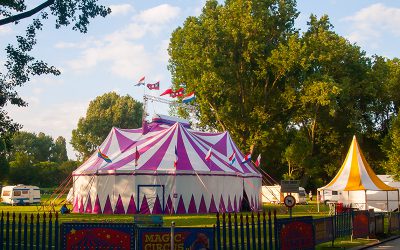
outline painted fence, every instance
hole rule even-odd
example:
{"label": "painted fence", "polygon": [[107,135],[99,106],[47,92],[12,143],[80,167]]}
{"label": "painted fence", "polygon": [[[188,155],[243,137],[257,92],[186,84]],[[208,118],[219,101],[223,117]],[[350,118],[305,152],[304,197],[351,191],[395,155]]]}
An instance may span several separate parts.
{"label": "painted fence", "polygon": [[[361,237],[371,236],[383,233],[384,227],[384,214],[378,214],[367,211],[351,211],[328,217],[314,219],[308,216],[282,219],[278,219],[275,211],[265,211],[257,213],[240,214],[232,213],[216,214],[216,221],[214,229],[214,249],[244,249],[249,250],[264,249],[262,250],[273,249],[311,249],[314,245],[326,242],[333,242],[337,238],[353,235]],[[57,213],[26,214],[6,213],[1,212],[0,225],[0,250],[19,249],[33,249],[38,250],[43,249],[59,249],[62,237]],[[389,232],[400,231],[400,213],[395,213],[388,214],[389,222]],[[290,235],[308,235],[303,238],[290,237]]]}
{"label": "painted fence", "polygon": [[24,249],[37,250],[52,249],[59,250],[59,225],[58,214],[49,213],[25,214],[8,213],[1,212],[0,225],[0,250],[17,249],[19,250]]}

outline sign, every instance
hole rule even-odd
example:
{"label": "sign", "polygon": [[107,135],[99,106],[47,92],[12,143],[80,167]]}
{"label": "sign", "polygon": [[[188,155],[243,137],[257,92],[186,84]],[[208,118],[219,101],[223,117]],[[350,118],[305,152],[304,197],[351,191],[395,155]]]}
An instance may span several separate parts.
{"label": "sign", "polygon": [[283,219],[277,219],[275,225],[277,244],[277,249],[286,250],[296,250],[300,249],[305,250],[311,250],[315,249],[315,242],[312,216],[306,216],[304,217],[299,217]]}
{"label": "sign", "polygon": [[67,250],[78,249],[134,249],[135,244],[134,233],[134,225],[130,223],[63,223],[61,226],[62,248]]}
{"label": "sign", "polygon": [[294,197],[295,196],[289,195],[287,195],[284,199],[284,203],[286,207],[291,208],[295,206],[296,202],[296,201]]}
{"label": "sign", "polygon": [[362,210],[364,211],[354,211],[353,222],[353,234],[352,232],[353,238],[360,238],[367,237],[369,234],[369,215],[368,211]]}
{"label": "sign", "polygon": [[[177,226],[174,230],[174,242],[175,249],[195,249],[193,250],[202,249],[213,249],[214,245],[214,232],[213,228],[177,228]],[[137,249],[151,250],[162,249],[170,249],[171,232],[170,228],[142,228],[137,228]]]}
{"label": "sign", "polygon": [[328,217],[324,218],[314,219],[315,237],[315,243],[318,244],[326,242],[333,241],[334,240],[333,229],[333,217]]}
{"label": "sign", "polygon": [[281,180],[281,193],[299,193],[299,180]]}

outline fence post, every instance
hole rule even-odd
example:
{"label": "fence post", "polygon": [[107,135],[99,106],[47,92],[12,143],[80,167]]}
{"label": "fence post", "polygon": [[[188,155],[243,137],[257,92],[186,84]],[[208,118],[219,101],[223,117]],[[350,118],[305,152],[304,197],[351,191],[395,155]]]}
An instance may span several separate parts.
{"label": "fence post", "polygon": [[39,213],[37,213],[36,222],[36,233],[35,231],[36,235],[36,250],[39,250],[40,242],[40,223],[39,219],[40,217]]}
{"label": "fence post", "polygon": [[175,249],[175,239],[174,241],[175,237],[175,223],[173,220],[171,223],[170,239],[170,249],[173,250]]}
{"label": "fence post", "polygon": [[24,250],[27,250],[27,244],[28,228],[28,217],[26,213],[24,216]]}
{"label": "fence post", "polygon": [[28,249],[33,250],[34,236],[34,218],[33,214],[31,214],[30,219],[30,242],[29,240],[30,244],[30,248]]}
{"label": "fence post", "polygon": [[258,228],[258,249],[261,250],[261,226],[260,216],[260,212],[258,210],[257,214]]}
{"label": "fence post", "polygon": [[48,230],[48,249],[51,250],[52,248],[52,237],[53,239],[52,230],[52,214],[50,211],[49,215]]}
{"label": "fence post", "polygon": [[268,213],[268,227],[269,235],[268,239],[269,243],[269,249],[272,250],[273,248],[273,241],[272,228],[272,224],[271,211],[269,208]]}
{"label": "fence post", "polygon": [[22,217],[21,213],[19,213],[18,220],[18,232],[17,230],[18,238],[18,250],[21,250],[22,238],[21,240],[22,236],[21,237],[22,233]]}
{"label": "fence post", "polygon": [[240,214],[240,225],[241,241],[241,249],[244,250],[245,248],[244,242],[245,240],[244,233],[244,229],[243,216],[244,215]]}
{"label": "fence post", "polygon": [[228,225],[229,241],[229,249],[233,249],[233,245],[232,232],[232,228],[231,213],[228,213]]}
{"label": "fence post", "polygon": [[11,249],[14,250],[15,250],[15,225],[16,227],[15,223],[16,219],[15,216],[15,212],[13,212],[12,217],[12,228],[11,235],[12,233]]}
{"label": "fence post", "polygon": [[59,248],[59,225],[58,216],[58,212],[56,212],[55,217],[55,226],[54,224],[55,228],[55,250],[58,250]]}
{"label": "fence post", "polygon": [[7,210],[6,221],[6,250],[10,249],[9,248],[10,240],[9,236],[10,224],[9,217],[9,213]]}
{"label": "fence post", "polygon": [[45,250],[46,248],[46,214],[44,211],[43,215],[42,228],[42,250]]}
{"label": "fence post", "polygon": [[266,216],[265,210],[263,210],[263,240],[264,238],[263,245],[264,245],[263,249],[266,250],[267,250],[267,231]]}
{"label": "fence post", "polygon": [[250,238],[250,234],[249,221],[249,217],[246,213],[246,242],[247,250],[250,250],[250,243],[251,245]]}
{"label": "fence post", "polygon": [[222,224],[223,234],[222,238],[223,242],[223,249],[225,250],[227,249],[226,240],[226,217],[225,219],[226,215],[224,211],[222,214]]}
{"label": "fence post", "polygon": [[276,210],[275,208],[273,213],[274,215],[274,234],[275,246],[275,250],[278,250],[278,240],[277,229],[276,222],[277,224]]}
{"label": "fence post", "polygon": [[251,219],[252,235],[252,249],[256,249],[256,242],[255,227],[254,214],[255,213],[251,212]]}
{"label": "fence post", "polygon": [[238,229],[237,214],[235,211],[234,216],[234,228],[235,242],[235,246],[237,250],[239,249],[239,244]]}
{"label": "fence post", "polygon": [[220,225],[219,214],[218,212],[216,213],[217,219],[216,225],[217,229],[216,236],[217,237],[216,241],[217,245],[217,249],[220,250],[221,250],[220,232]]}
{"label": "fence post", "polygon": [[0,225],[0,250],[3,250],[3,240],[4,234],[3,236],[4,228],[4,213],[2,210],[1,214]]}

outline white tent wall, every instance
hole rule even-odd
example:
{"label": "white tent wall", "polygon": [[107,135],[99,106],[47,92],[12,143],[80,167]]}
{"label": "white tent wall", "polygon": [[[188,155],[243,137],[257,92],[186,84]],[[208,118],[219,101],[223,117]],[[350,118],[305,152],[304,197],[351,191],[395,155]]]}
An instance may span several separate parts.
{"label": "white tent wall", "polygon": [[[188,213],[190,203],[193,194],[197,213],[203,195],[207,211],[210,211],[211,198],[213,197],[216,209],[220,211],[220,201],[222,197],[224,203],[225,211],[228,211],[229,201],[233,211],[235,207],[239,210],[244,188],[249,199],[249,205],[253,201],[254,211],[260,207],[261,196],[261,179],[257,177],[248,177],[244,179],[238,176],[220,175],[156,175],[148,174],[132,175],[129,174],[125,175],[112,175],[78,176],[74,176],[74,212],[87,212],[89,207],[93,214],[96,200],[98,196],[101,209],[100,213],[105,213],[105,205],[109,196],[111,208],[114,213],[120,195],[124,211],[126,214],[132,195],[133,197],[137,211],[141,208],[145,193],[150,213],[152,213],[155,199],[158,193],[160,204],[165,209],[169,196],[172,201],[174,210],[176,213],[181,196],[184,203],[186,213]],[[156,186],[164,186],[164,202],[162,198],[161,189]],[[88,194],[90,194],[90,205],[89,203]],[[138,198],[138,188],[139,190],[139,201]],[[236,207],[234,203],[236,197]]]}
{"label": "white tent wall", "polygon": [[[362,210],[366,209],[366,202],[368,205],[368,209],[373,209],[378,212],[383,211],[392,211],[398,208],[398,195],[397,191],[375,191],[367,190],[367,193],[363,189],[358,191],[352,191],[348,192],[346,191],[342,191],[342,195],[339,195],[339,199],[338,202],[355,208],[362,209]],[[387,210],[388,203],[389,201],[389,210]],[[365,194],[367,198],[365,201]]]}

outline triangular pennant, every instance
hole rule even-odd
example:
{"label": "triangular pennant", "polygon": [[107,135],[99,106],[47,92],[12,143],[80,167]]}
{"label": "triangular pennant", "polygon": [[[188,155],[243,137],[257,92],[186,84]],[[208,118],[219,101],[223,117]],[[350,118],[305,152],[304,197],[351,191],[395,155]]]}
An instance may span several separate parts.
{"label": "triangular pennant", "polygon": [[162,214],[163,210],[162,212],[162,209],[159,197],[157,194],[154,204],[152,214]]}
{"label": "triangular pennant", "polygon": [[176,213],[179,214],[186,214],[186,211],[184,203],[182,196],[183,195],[181,195],[179,200]]}
{"label": "triangular pennant", "polygon": [[212,213],[216,213],[218,212],[214,199],[213,195],[212,195],[210,203],[209,212]]}
{"label": "triangular pennant", "polygon": [[200,201],[199,210],[198,208],[198,213],[202,213],[203,214],[207,213],[207,209],[206,205],[203,194]]}
{"label": "triangular pennant", "polygon": [[78,199],[79,201],[78,197],[76,197],[74,203],[73,208],[73,212],[79,212],[79,208],[78,203],[79,205]]}
{"label": "triangular pennant", "polygon": [[226,212],[226,208],[224,202],[222,194],[221,194],[219,206],[219,211],[220,213],[224,213]]}
{"label": "triangular pennant", "polygon": [[173,214],[175,213],[172,201],[170,196],[169,194],[166,205],[164,212],[165,210],[165,214]]}
{"label": "triangular pennant", "polygon": [[133,196],[132,194],[129,202],[128,208],[126,213],[129,214],[136,214],[137,212],[135,201]]}
{"label": "triangular pennant", "polygon": [[92,207],[90,193],[87,200],[87,202],[85,212],[86,213],[92,213]]}
{"label": "triangular pennant", "polygon": [[236,196],[235,194],[234,201],[234,210],[235,212],[239,212],[238,209],[236,197]]}
{"label": "triangular pennant", "polygon": [[150,214],[150,210],[148,204],[146,196],[144,195],[141,206],[140,207],[139,213],[142,214]]}
{"label": "triangular pennant", "polygon": [[113,214],[113,210],[112,209],[110,199],[108,194],[107,197],[104,207],[103,212],[103,214]]}
{"label": "triangular pennant", "polygon": [[83,197],[81,197],[80,202],[79,209],[79,213],[83,213],[84,212],[84,208]]}
{"label": "triangular pennant", "polygon": [[97,195],[94,206],[92,213],[97,214],[101,214],[102,212],[100,203],[98,195]]}
{"label": "triangular pennant", "polygon": [[192,193],[191,199],[189,204],[188,213],[191,214],[196,214],[197,212],[195,200],[193,195]]}
{"label": "triangular pennant", "polygon": [[114,212],[114,214],[125,214],[125,212],[123,204],[121,197],[121,195],[119,195],[118,198],[118,200],[117,200]]}
{"label": "triangular pennant", "polygon": [[233,212],[234,211],[232,207],[230,196],[228,196],[228,203],[227,212]]}

